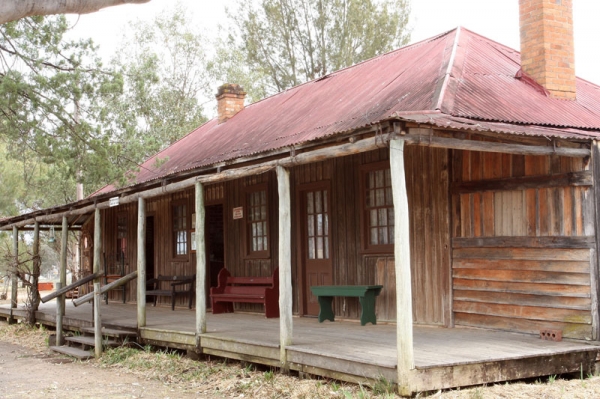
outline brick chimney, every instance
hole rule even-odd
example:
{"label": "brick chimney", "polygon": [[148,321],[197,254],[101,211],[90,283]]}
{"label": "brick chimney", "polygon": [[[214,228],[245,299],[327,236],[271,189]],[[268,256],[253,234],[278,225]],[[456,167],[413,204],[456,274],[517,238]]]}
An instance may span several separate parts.
{"label": "brick chimney", "polygon": [[246,94],[242,87],[236,84],[225,83],[219,87],[216,97],[218,104],[218,123],[220,124],[225,122],[239,112],[244,109],[244,102]]}
{"label": "brick chimney", "polygon": [[521,65],[523,72],[542,86],[555,98],[576,100],[576,80],[574,62],[574,50],[572,4],[572,0],[519,0],[520,16]]}

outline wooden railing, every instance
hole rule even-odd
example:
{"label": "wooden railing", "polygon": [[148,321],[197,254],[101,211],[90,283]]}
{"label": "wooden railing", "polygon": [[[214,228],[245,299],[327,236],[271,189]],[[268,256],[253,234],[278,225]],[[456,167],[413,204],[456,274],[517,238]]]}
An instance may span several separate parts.
{"label": "wooden railing", "polygon": [[55,291],[52,293],[42,298],[40,302],[45,303],[76,288],[104,275],[103,271],[100,272],[96,273],[87,276],[65,287]]}
{"label": "wooden railing", "polygon": [[[137,270],[124,276],[117,280],[100,288],[98,294],[101,295],[128,282],[133,279],[137,278]],[[90,301],[93,300],[95,292],[91,292],[77,299],[73,300],[74,307]]]}

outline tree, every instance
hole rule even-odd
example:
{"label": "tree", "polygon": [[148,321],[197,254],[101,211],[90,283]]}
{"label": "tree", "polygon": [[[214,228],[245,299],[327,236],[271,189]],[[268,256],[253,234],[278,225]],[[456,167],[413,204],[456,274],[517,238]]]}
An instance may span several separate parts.
{"label": "tree", "polygon": [[53,188],[58,180],[62,182],[74,181],[78,170],[83,172],[82,179],[92,187],[112,181],[122,174],[122,170],[132,166],[120,158],[118,143],[113,142],[114,131],[118,126],[107,124],[108,112],[103,105],[120,95],[122,88],[121,75],[102,67],[91,41],[68,41],[63,38],[68,26],[64,17],[32,17],[0,25],[0,142],[4,142],[7,151],[14,160],[25,162],[42,162],[47,166],[42,170],[53,173]]}
{"label": "tree", "polygon": [[[228,45],[243,54],[248,70],[257,71],[267,78],[266,92],[271,93],[281,91],[391,50],[407,43],[410,38],[408,23],[410,11],[410,0],[260,0],[258,7],[252,2],[240,1],[236,4],[238,9],[228,12],[231,23]],[[225,67],[225,79],[236,70]],[[253,90],[253,86],[246,89]]]}
{"label": "tree", "polygon": [[206,121],[200,99],[211,95],[211,81],[206,71],[207,57],[204,45],[206,41],[202,34],[194,30],[192,21],[181,4],[164,12],[149,23],[136,22],[125,36],[113,65],[124,77],[124,93],[112,106],[115,113],[115,122],[121,125],[119,142],[128,147],[127,152],[139,162],[171,144]]}
{"label": "tree", "polygon": [[134,4],[148,3],[151,0],[72,0],[68,1],[60,0],[2,0],[0,3],[0,24],[17,20],[25,17],[62,14],[85,14],[98,11],[103,8],[129,3]]}

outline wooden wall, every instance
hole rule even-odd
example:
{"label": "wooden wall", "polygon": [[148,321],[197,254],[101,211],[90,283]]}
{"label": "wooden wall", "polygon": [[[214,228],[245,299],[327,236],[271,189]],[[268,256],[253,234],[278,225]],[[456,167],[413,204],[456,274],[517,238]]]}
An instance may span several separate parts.
{"label": "wooden wall", "polygon": [[[411,247],[413,284],[414,322],[424,324],[447,325],[450,319],[450,251],[448,150],[409,146],[405,150],[409,204],[411,211]],[[291,170],[293,221],[294,226],[299,223],[296,208],[296,190],[304,184],[328,181],[331,192],[331,209],[333,277],[333,284],[381,284],[385,287],[377,301],[378,320],[394,322],[396,315],[395,278],[393,253],[380,253],[366,252],[362,246],[361,207],[361,166],[389,160],[389,148],[297,167]],[[206,187],[206,204],[223,204],[225,247],[225,264],[234,276],[270,276],[278,262],[278,198],[275,172],[268,173]],[[172,236],[171,201],[186,201],[190,220],[194,207],[192,189],[147,201],[147,216],[154,216],[155,242],[154,257],[155,275],[193,274],[195,270],[195,252],[184,258],[173,258],[171,244]],[[268,191],[270,241],[268,254],[258,258],[249,256],[244,245],[245,219],[233,220],[233,208],[246,206],[246,190],[260,184],[266,184]],[[116,253],[117,215],[123,212],[128,214],[126,274],[136,268],[136,242],[137,204],[129,204],[103,211],[104,253]],[[299,286],[302,279],[298,253],[299,245],[292,245],[293,266],[294,312],[301,315],[301,297],[303,293]],[[335,311],[339,317],[359,319],[360,307],[357,297],[335,300]],[[259,305],[235,305],[238,310],[261,312]],[[128,301],[135,301],[136,281],[128,285]],[[298,243],[299,238],[297,229],[292,229],[292,243]],[[120,292],[111,293],[111,300],[120,301]],[[185,305],[182,298],[179,305]]]}
{"label": "wooden wall", "polygon": [[485,153],[454,150],[452,158],[453,263],[452,267],[454,320],[457,325],[497,328],[538,334],[540,329],[557,329],[563,331],[563,336],[573,338],[592,338],[590,279],[590,269],[593,258],[594,217],[591,187],[591,176],[583,159],[552,156],[531,156]]}

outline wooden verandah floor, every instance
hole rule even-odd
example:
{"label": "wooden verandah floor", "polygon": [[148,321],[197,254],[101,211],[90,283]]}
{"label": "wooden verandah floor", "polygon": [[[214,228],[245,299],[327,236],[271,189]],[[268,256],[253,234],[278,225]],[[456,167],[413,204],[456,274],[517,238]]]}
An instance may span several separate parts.
{"label": "wooden verandah floor", "polygon": [[[530,335],[479,329],[414,326],[414,347],[416,371],[413,376],[413,390],[422,391],[580,371],[587,372],[594,367],[600,348],[597,344],[579,341],[550,342]],[[316,318],[294,318],[293,345],[287,349],[290,369],[355,382],[384,377],[391,381],[397,381],[396,326],[391,324],[365,325],[350,321],[342,321],[318,323]],[[279,319],[266,319],[263,315],[238,313],[213,315],[209,313],[207,317],[207,333],[201,336],[200,345],[203,353],[275,366],[279,366]],[[195,350],[195,310],[147,306],[147,326],[139,332],[142,342],[168,347]],[[136,304],[103,303],[100,310],[104,327],[136,329]],[[68,330],[92,325],[92,307],[89,303],[76,308],[68,300],[63,324]],[[55,322],[55,305],[53,301],[41,306],[36,316],[41,323],[51,325]],[[7,317],[9,313],[8,305],[2,305],[0,309],[0,317]],[[24,312],[18,309],[16,316]]]}

